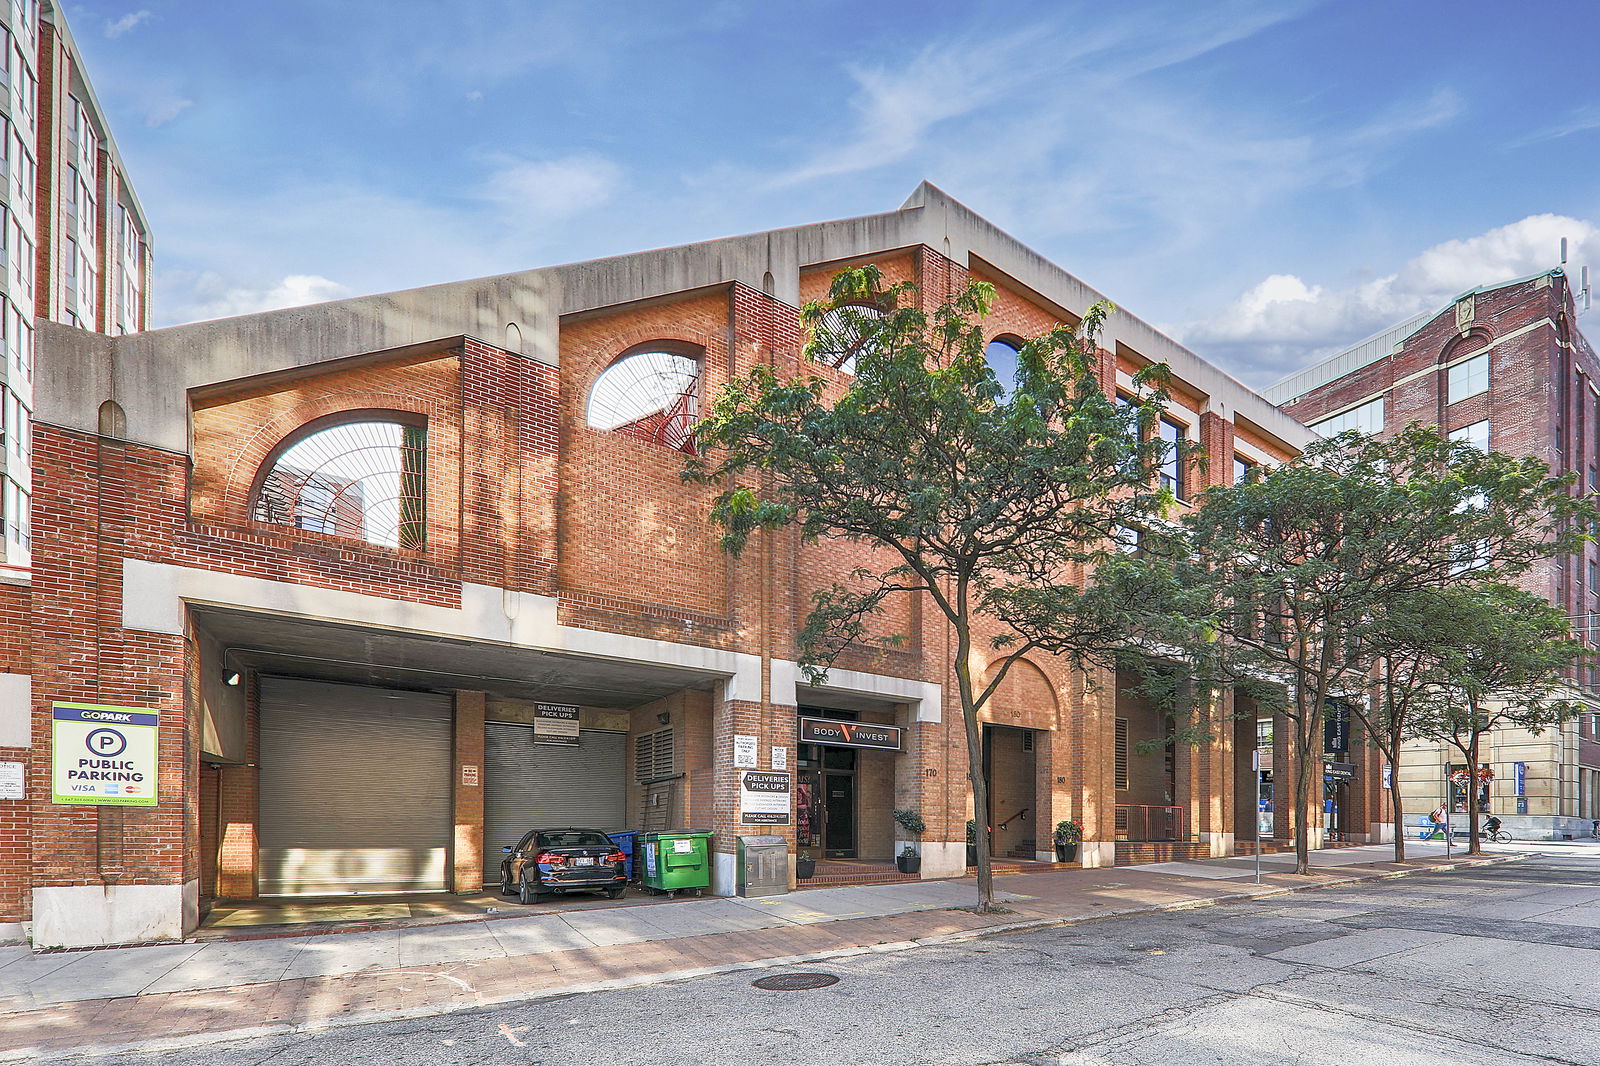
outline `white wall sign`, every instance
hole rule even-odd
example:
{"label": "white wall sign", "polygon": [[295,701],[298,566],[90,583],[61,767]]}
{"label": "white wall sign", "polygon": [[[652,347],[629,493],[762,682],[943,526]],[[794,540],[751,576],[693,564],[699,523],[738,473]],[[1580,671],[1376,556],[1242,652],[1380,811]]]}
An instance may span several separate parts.
{"label": "white wall sign", "polygon": [[771,769],[778,771],[787,770],[787,748],[780,746],[773,746],[771,749]]}
{"label": "white wall sign", "polygon": [[53,802],[65,804],[157,806],[159,713],[147,709],[75,703],[54,703],[52,736]]}
{"label": "white wall sign", "polygon": [[23,762],[0,762],[0,800],[19,800],[26,799]]}
{"label": "white wall sign", "polygon": [[789,825],[791,820],[791,778],[787,772],[747,771],[740,774],[741,822],[748,825]]}
{"label": "white wall sign", "polygon": [[758,765],[758,746],[759,738],[755,736],[735,734],[733,738],[733,764],[735,768],[744,769],[755,769]]}

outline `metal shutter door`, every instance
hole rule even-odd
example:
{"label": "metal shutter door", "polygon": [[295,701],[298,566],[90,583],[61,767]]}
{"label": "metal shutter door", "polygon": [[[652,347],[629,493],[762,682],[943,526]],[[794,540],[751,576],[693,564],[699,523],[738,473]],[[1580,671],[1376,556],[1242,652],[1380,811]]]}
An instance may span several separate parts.
{"label": "metal shutter door", "polygon": [[484,836],[485,884],[499,884],[503,846],[514,845],[532,828],[574,826],[612,832],[626,828],[626,733],[583,729],[577,747],[532,743],[532,726],[524,724],[485,722],[485,825]]}
{"label": "metal shutter door", "polygon": [[428,891],[445,891],[452,816],[452,702],[448,696],[263,676],[261,680],[259,889],[261,896]]}

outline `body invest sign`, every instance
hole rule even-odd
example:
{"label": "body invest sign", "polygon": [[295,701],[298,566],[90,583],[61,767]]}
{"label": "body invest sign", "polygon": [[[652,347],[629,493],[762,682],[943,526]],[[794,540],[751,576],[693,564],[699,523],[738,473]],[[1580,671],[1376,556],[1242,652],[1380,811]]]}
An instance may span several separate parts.
{"label": "body invest sign", "polygon": [[798,743],[807,743],[868,748],[897,751],[901,750],[901,731],[899,727],[838,720],[801,717],[798,723]]}
{"label": "body invest sign", "polygon": [[52,736],[53,800],[57,804],[157,806],[158,732],[158,713],[145,709],[73,703],[54,703]]}

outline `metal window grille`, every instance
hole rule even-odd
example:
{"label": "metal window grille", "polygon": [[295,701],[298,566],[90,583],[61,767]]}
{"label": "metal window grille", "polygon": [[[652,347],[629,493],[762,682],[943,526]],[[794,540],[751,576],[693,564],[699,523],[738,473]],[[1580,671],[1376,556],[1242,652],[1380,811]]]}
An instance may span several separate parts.
{"label": "metal window grille", "polygon": [[1115,721],[1114,777],[1116,790],[1127,790],[1129,786],[1129,728],[1127,719],[1119,717]]}
{"label": "metal window grille", "polygon": [[587,425],[690,454],[694,454],[693,428],[698,420],[698,397],[701,368],[699,359],[658,350],[627,355],[606,369],[596,380],[588,402]]}
{"label": "metal window grille", "polygon": [[811,352],[814,359],[847,373],[854,373],[858,357],[876,345],[875,334],[889,315],[885,310],[872,304],[846,304],[826,312],[821,318]]}
{"label": "metal window grille", "polygon": [[283,451],[261,482],[252,511],[254,520],[417,551],[425,545],[425,432],[422,427],[393,422],[364,421],[338,424],[313,432]]}
{"label": "metal window grille", "polygon": [[669,727],[638,736],[635,742],[635,780],[645,782],[672,776],[674,772],[673,743],[673,727]]}

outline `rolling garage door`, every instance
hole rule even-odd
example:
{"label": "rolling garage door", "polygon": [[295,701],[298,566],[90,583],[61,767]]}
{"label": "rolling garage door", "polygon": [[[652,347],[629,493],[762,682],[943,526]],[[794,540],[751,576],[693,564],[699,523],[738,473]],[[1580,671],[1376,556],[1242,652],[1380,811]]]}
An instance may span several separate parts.
{"label": "rolling garage door", "polygon": [[260,683],[260,800],[259,891],[263,896],[428,891],[446,890],[446,857],[451,835],[452,700],[448,696],[263,676]]}
{"label": "rolling garage door", "polygon": [[515,845],[530,828],[576,826],[610,832],[626,828],[626,733],[583,729],[578,746],[535,744],[531,725],[487,721],[485,725],[485,823],[484,838],[485,884],[499,883],[502,846]]}

